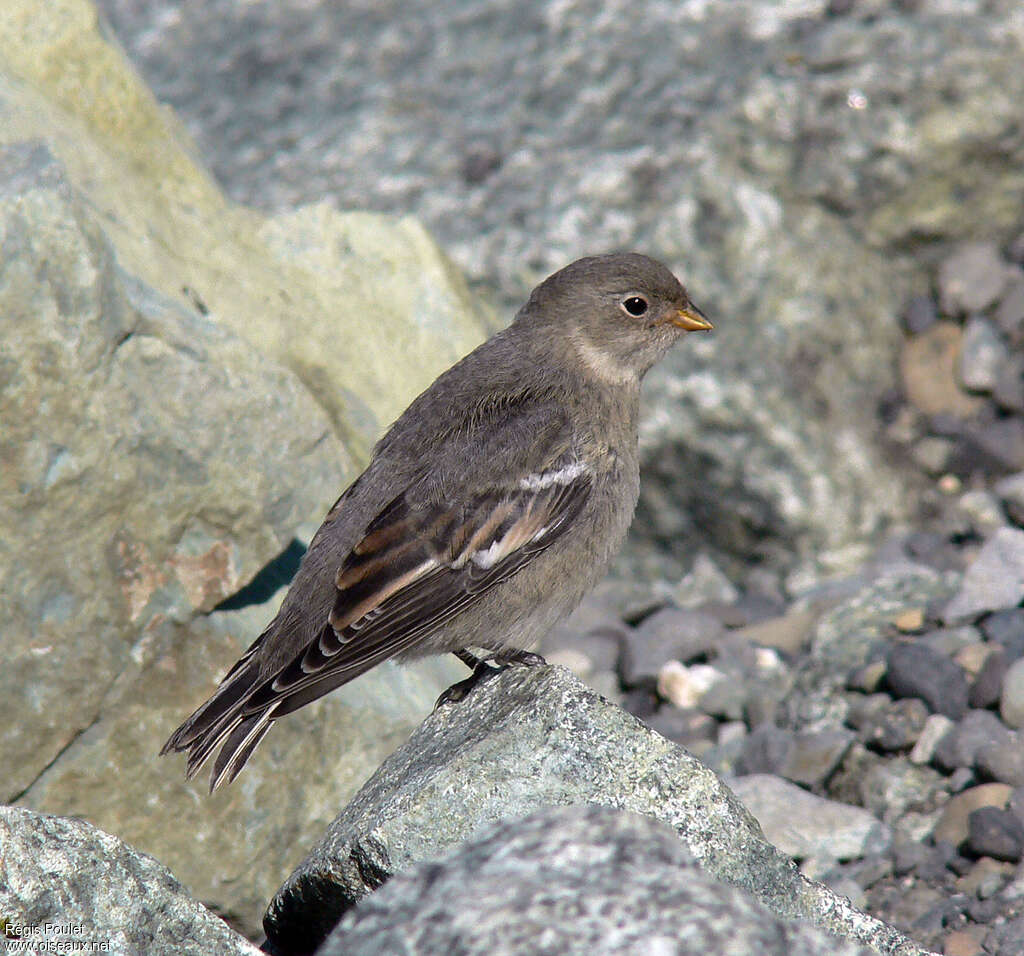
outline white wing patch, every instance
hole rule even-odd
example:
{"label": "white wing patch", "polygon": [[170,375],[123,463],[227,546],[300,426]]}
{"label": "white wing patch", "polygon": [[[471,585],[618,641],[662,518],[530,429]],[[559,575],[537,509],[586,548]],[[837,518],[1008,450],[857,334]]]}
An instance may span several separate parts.
{"label": "white wing patch", "polygon": [[567,485],[588,471],[584,463],[576,461],[556,470],[530,474],[519,481],[519,486],[522,490],[536,492],[557,484],[562,485]]}

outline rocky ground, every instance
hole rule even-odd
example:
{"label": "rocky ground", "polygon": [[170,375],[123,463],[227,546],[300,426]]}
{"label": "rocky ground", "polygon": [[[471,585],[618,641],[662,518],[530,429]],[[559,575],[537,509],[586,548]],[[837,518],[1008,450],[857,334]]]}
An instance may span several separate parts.
{"label": "rocky ground", "polygon": [[904,340],[899,355],[900,387],[879,404],[879,428],[894,455],[906,455],[932,482],[914,524],[890,536],[857,573],[803,590],[762,592],[755,586],[737,587],[708,562],[685,578],[670,597],[632,581],[608,582],[544,648],[548,659],[565,664],[669,738],[678,741],[728,778],[776,844],[802,861],[803,870],[933,949],[955,956],[1020,953],[1024,945],[1024,516],[1024,236],[1001,251],[994,243],[971,243],[955,249],[935,271],[933,294],[910,299],[903,313]]}

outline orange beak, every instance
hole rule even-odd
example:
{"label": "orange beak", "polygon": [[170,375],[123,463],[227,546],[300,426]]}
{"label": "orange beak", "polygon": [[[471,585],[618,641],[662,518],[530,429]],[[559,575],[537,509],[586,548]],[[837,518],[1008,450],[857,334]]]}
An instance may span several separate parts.
{"label": "orange beak", "polygon": [[691,303],[668,319],[672,324],[687,331],[694,331],[713,330],[713,325],[698,307]]}

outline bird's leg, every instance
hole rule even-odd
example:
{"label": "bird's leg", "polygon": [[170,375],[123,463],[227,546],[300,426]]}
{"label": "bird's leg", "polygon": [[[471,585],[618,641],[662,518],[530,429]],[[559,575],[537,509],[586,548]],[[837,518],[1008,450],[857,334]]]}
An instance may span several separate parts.
{"label": "bird's leg", "polygon": [[440,695],[435,705],[435,710],[444,705],[462,700],[479,684],[493,677],[513,664],[524,666],[536,666],[546,664],[545,658],[532,652],[517,650],[509,650],[500,652],[485,660],[465,649],[452,652],[473,671],[469,677],[451,686]]}

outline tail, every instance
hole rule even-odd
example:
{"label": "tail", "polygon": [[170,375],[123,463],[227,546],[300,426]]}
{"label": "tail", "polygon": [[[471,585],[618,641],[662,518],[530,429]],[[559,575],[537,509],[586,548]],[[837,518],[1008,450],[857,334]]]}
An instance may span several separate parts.
{"label": "tail", "polygon": [[271,726],[280,702],[276,701],[257,713],[246,715],[244,711],[249,699],[261,684],[259,663],[256,653],[263,639],[262,635],[224,677],[213,696],[194,712],[171,736],[160,751],[161,756],[173,752],[188,752],[186,775],[189,780],[194,777],[217,748],[222,747],[212,769],[210,784],[211,793],[222,783],[234,780]]}

